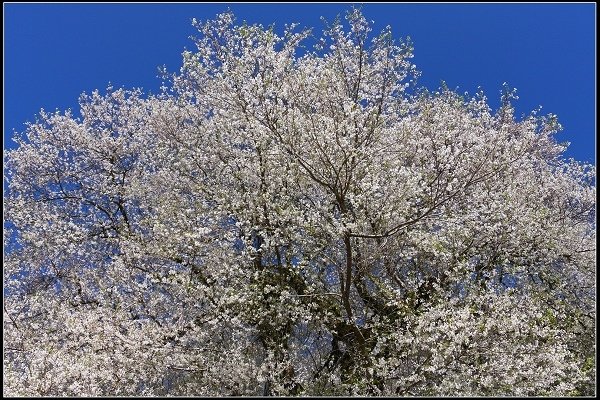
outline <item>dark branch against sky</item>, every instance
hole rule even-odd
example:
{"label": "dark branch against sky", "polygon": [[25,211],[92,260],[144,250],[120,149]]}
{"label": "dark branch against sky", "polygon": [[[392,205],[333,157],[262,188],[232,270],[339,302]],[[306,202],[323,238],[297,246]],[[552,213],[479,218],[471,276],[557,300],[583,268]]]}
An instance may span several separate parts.
{"label": "dark branch against sky", "polygon": [[[525,114],[542,104],[542,113],[556,113],[565,130],[557,135],[559,141],[572,142],[566,156],[595,163],[595,111],[596,107],[595,40],[595,4],[362,4],[364,15],[373,22],[376,33],[389,24],[396,39],[410,36],[415,48],[414,62],[422,73],[418,83],[435,90],[443,79],[450,88],[473,94],[481,86],[493,107],[498,107],[503,81],[518,89],[517,111]],[[179,70],[183,48],[195,49],[189,36],[196,34],[190,18],[206,20],[230,8],[240,22],[274,24],[277,31],[281,31],[286,23],[297,22],[303,27],[314,27],[317,32],[323,27],[320,15],[330,21],[352,7],[352,3],[304,4],[241,4],[237,3],[201,4],[20,4],[4,4],[4,148],[12,148],[13,129],[23,131],[25,121],[33,121],[40,108],[48,110],[71,108],[78,112],[77,98],[83,91],[104,90],[110,82],[115,87],[141,87],[154,93],[159,91],[158,67],[164,65],[172,72]]]}

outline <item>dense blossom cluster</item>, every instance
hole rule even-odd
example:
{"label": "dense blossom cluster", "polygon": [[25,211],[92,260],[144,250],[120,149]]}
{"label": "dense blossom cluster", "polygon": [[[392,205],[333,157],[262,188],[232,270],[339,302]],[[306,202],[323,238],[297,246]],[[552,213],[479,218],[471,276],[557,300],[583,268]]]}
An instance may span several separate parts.
{"label": "dense blossom cluster", "polygon": [[467,99],[444,87],[435,93],[410,88],[416,75],[410,43],[393,41],[389,28],[373,37],[370,25],[358,10],[329,25],[313,49],[302,48],[312,34],[289,25],[281,36],[259,25],[236,25],[230,12],[204,23],[193,21],[199,32],[196,52],[184,51],[182,67],[156,97],[121,89],[81,96],[81,119],[67,113],[41,113],[18,140],[19,147],[6,153],[4,308],[4,395],[570,395],[595,393],[595,167],[563,158],[565,147],[553,138],[560,127],[554,116],[514,117],[514,92],[505,88],[500,109],[492,112],[483,93]]}

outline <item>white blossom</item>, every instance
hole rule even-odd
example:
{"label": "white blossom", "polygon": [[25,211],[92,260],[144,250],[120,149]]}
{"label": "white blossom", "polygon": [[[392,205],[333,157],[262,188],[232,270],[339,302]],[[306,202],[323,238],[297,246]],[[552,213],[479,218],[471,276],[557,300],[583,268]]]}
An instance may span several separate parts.
{"label": "white blossom", "polygon": [[183,396],[224,395],[540,396],[591,395],[595,392],[595,167],[564,159],[565,146],[553,138],[560,127],[554,115],[541,116],[538,110],[519,121],[514,114],[515,91],[504,88],[500,110],[492,111],[483,92],[469,99],[443,87],[437,92],[413,91],[418,72],[412,62],[411,41],[394,41],[389,27],[375,37],[363,13],[353,8],[345,18],[329,23],[314,49],[308,48],[312,33],[287,26],[283,34],[259,25],[237,24],[232,13],[219,14],[214,21],[192,21],[199,32],[196,51],[184,51],[181,71],[166,77],[163,93],[145,96],[140,90],[110,89],[80,96],[81,119],[67,113],[42,111],[17,140],[18,149],[6,151],[4,346],[4,394],[26,396],[179,395]]}

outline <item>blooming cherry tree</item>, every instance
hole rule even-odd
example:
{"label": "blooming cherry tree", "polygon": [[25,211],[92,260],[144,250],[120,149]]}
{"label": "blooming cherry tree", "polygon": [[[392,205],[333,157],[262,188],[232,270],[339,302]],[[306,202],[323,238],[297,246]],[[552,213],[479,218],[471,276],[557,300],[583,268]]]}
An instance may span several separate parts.
{"label": "blooming cherry tree", "polygon": [[19,147],[6,153],[4,309],[4,394],[9,395],[582,395],[595,393],[595,167],[563,158],[566,146],[553,139],[560,127],[555,116],[533,113],[518,120],[514,114],[515,92],[505,86],[500,109],[492,111],[483,92],[467,99],[444,87],[436,92],[416,89],[411,43],[394,41],[389,28],[374,36],[362,12],[352,9],[343,20],[331,22],[313,47],[306,47],[312,34],[291,25],[281,34],[260,25],[236,24],[233,14],[225,12],[212,21],[194,23],[199,32],[196,51],[185,51],[180,73],[164,74],[168,80],[159,96],[112,88],[80,97],[81,115],[42,112],[17,140]]}

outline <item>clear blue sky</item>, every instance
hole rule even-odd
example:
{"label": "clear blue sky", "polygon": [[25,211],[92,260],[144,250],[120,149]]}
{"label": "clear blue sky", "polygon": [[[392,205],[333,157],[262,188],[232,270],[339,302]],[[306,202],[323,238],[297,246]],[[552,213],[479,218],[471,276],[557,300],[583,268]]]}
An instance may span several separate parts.
{"label": "clear blue sky", "polygon": [[[375,21],[376,32],[390,24],[396,37],[411,36],[415,47],[415,62],[422,75],[418,83],[434,90],[444,79],[449,87],[474,93],[480,85],[496,108],[502,83],[507,82],[518,89],[517,111],[526,113],[541,104],[543,113],[556,113],[565,128],[557,140],[571,142],[567,156],[595,163],[595,4],[367,4],[362,5],[366,18]],[[71,108],[78,111],[77,100],[82,91],[103,90],[110,82],[116,87],[141,87],[148,91],[157,92],[161,82],[157,77],[157,67],[164,64],[171,72],[179,69],[183,48],[194,49],[189,36],[196,33],[190,22],[192,16],[206,21],[229,7],[241,21],[246,19],[249,23],[276,24],[276,29],[282,28],[284,23],[299,22],[301,26],[321,28],[320,15],[330,20],[351,7],[351,3],[323,4],[199,4],[4,4],[4,130],[5,148],[14,146],[9,139],[14,129],[21,131],[25,121],[32,120],[41,107],[47,110]]]}

